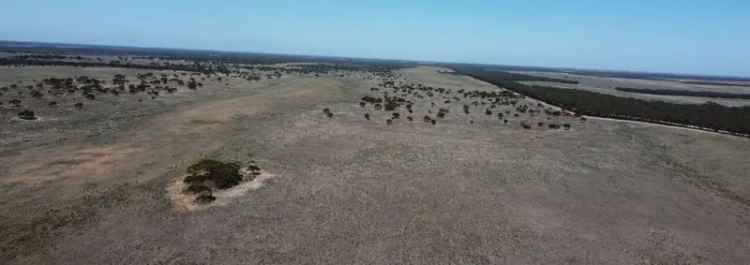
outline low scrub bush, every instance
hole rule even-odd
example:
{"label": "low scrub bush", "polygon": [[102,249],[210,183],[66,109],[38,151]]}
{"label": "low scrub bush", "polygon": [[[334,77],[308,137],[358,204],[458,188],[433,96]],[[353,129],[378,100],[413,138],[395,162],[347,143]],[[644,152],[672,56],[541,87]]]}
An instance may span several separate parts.
{"label": "low scrub bush", "polygon": [[27,120],[36,120],[37,118],[35,115],[34,111],[29,110],[26,110],[22,111],[17,114],[20,119]]}
{"label": "low scrub bush", "polygon": [[194,193],[197,194],[205,191],[209,191],[210,193],[211,189],[209,187],[202,183],[191,183],[186,189],[185,191],[190,193]]}
{"label": "low scrub bush", "polygon": [[220,161],[209,159],[203,159],[187,168],[190,175],[183,180],[188,183],[201,183],[207,181],[211,181],[218,189],[226,189],[238,185],[242,179],[242,175],[240,173],[240,166],[238,163],[230,162],[225,163]]}

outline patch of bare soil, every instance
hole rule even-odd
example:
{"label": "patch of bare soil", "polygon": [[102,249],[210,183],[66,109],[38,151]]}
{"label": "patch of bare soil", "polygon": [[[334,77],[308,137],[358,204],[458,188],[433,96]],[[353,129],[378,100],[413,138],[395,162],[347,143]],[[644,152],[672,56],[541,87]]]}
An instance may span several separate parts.
{"label": "patch of bare soil", "polygon": [[183,183],[184,176],[178,177],[171,181],[166,190],[169,198],[176,210],[180,212],[190,212],[200,210],[204,210],[213,207],[223,207],[228,205],[235,199],[251,191],[257,190],[265,185],[267,181],[277,176],[261,170],[261,175],[256,176],[254,180],[241,183],[229,189],[213,191],[213,196],[217,199],[210,203],[204,204],[196,203],[197,194],[186,192],[187,184]]}
{"label": "patch of bare soil", "polygon": [[119,161],[122,161],[141,150],[141,149],[125,145],[113,145],[109,146],[85,148],[71,153],[62,153],[57,155],[51,156],[49,160],[43,162],[23,165],[19,170],[20,175],[3,179],[2,181],[8,183],[21,183],[31,185],[56,180],[78,180],[85,178],[110,175],[115,169]]}

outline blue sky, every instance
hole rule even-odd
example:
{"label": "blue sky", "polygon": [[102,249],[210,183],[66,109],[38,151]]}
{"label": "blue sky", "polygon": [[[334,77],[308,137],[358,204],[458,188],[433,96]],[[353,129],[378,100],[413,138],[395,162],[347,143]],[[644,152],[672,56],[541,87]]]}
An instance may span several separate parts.
{"label": "blue sky", "polygon": [[1,0],[0,39],[34,41],[183,48],[361,57],[544,66],[750,76],[750,0],[620,1],[588,0],[548,1],[396,1],[392,0],[370,1],[205,1],[190,0],[170,1],[38,0]]}

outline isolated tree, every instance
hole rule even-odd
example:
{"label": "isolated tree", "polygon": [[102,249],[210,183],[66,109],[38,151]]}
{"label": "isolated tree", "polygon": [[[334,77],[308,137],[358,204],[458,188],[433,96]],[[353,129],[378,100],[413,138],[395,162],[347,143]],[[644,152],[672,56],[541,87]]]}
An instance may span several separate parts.
{"label": "isolated tree", "polygon": [[198,85],[198,84],[193,78],[189,78],[191,79],[189,80],[187,86],[188,84],[188,88],[193,90],[197,89]]}
{"label": "isolated tree", "polygon": [[323,111],[324,113],[329,119],[333,117],[333,113],[331,112],[329,108],[324,108]]}

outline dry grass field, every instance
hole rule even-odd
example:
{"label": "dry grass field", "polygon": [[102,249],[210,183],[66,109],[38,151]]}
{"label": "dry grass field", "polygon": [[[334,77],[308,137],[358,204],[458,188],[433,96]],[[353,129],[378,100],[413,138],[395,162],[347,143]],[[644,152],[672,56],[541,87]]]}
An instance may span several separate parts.
{"label": "dry grass field", "polygon": [[[62,99],[59,108],[44,107],[49,98],[23,100],[36,109],[39,121],[18,120],[8,102],[0,107],[0,264],[750,264],[750,141],[744,138],[649,124],[518,112],[512,107],[501,105],[495,108],[441,94],[420,98],[411,93],[404,98],[415,102],[411,114],[402,105],[399,118],[393,118],[393,111],[376,111],[371,103],[360,107],[361,97],[401,94],[384,88],[373,91],[382,81],[365,72],[324,75],[293,75],[253,82],[232,78],[206,78],[201,88],[151,98],[143,94],[99,97],[79,109],[70,106],[80,99]],[[185,211],[170,193],[170,186],[185,173],[185,169],[200,158],[258,162],[266,177],[221,197],[221,204]],[[138,70],[109,68],[28,67],[0,69],[0,86],[54,77],[89,75],[109,79],[120,72],[132,78]],[[466,91],[500,91],[492,85],[464,76],[437,73],[438,68],[422,67],[398,70],[395,82]],[[528,99],[517,99],[532,108],[556,109]],[[550,128],[549,124],[568,124],[570,128]],[[444,118],[436,118],[440,108],[448,111]],[[423,121],[425,115],[435,120],[435,124]],[[463,104],[472,106],[466,115]],[[11,100],[6,93],[0,101]]]}

